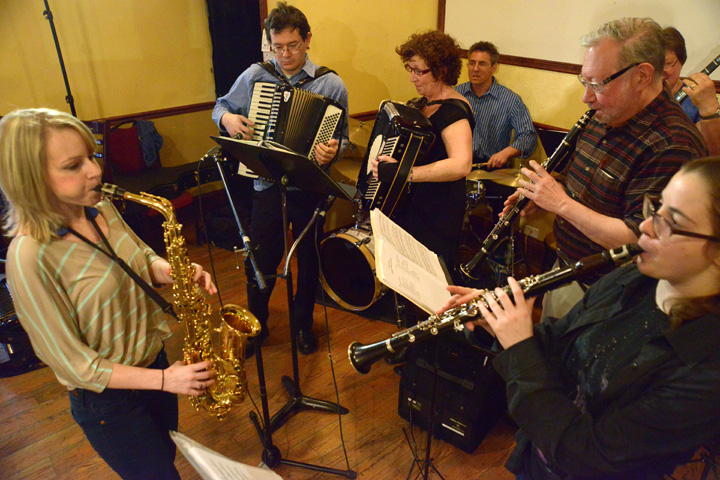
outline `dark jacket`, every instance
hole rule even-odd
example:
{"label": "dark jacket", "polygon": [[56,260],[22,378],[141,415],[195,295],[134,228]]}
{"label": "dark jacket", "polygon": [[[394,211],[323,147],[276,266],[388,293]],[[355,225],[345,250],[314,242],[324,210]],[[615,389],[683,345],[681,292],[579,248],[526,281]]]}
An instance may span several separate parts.
{"label": "dark jacket", "polygon": [[[632,265],[617,270],[604,277],[591,288],[580,303],[564,318],[534,326],[534,337],[519,343],[499,354],[493,364],[506,381],[509,412],[520,428],[517,447],[506,466],[515,473],[539,467],[549,469],[559,475],[538,477],[575,479],[588,478],[658,478],[658,474],[671,472],[674,465],[685,463],[697,447],[720,434],[720,313],[699,318],[650,339],[642,347],[632,362],[622,367],[597,397],[581,411],[572,401],[578,385],[569,380],[565,363],[579,334],[628,308],[640,292],[654,292],[658,281],[644,276]],[[668,320],[658,308],[646,314],[648,322]]]}

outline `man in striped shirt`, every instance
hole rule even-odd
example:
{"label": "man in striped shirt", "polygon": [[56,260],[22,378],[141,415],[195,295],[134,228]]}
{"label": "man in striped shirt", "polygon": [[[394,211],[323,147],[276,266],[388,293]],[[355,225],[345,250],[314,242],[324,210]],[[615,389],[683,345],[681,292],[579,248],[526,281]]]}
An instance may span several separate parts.
{"label": "man in striped shirt", "polygon": [[527,108],[522,101],[520,96],[498,83],[494,76],[498,68],[499,52],[491,42],[477,42],[470,47],[468,54],[468,73],[470,81],[457,86],[456,90],[467,98],[474,112],[476,125],[473,134],[473,149],[474,163],[488,163],[491,168],[502,168],[513,157],[530,155],[537,145],[537,137]]}
{"label": "man in striped shirt", "polygon": [[[468,75],[470,81],[457,86],[456,90],[467,98],[474,112],[475,124],[473,131],[473,164],[487,163],[488,169],[507,167],[510,159],[519,156],[528,157],[537,145],[537,137],[527,108],[517,94],[498,83],[494,76],[498,69],[499,52],[492,43],[482,41],[471,45],[468,54]],[[484,182],[486,201],[496,217],[502,210],[505,199],[514,192],[514,188],[491,182]]]}
{"label": "man in striped shirt", "polygon": [[[586,50],[579,80],[586,89],[582,100],[596,113],[579,138],[567,170],[566,186],[561,185],[536,162],[530,161],[531,169],[521,169],[530,181],[520,181],[520,187],[508,203],[521,194],[532,200],[522,214],[527,215],[538,207],[557,214],[554,227],[559,258],[572,262],[591,254],[637,241],[642,215],[643,194],[659,195],[670,178],[686,161],[707,155],[707,149],[697,128],[664,88],[662,75],[665,61],[665,46],[661,27],[650,18],[625,18],[606,23],[582,39],[582,45]],[[543,302],[543,316],[562,317],[583,295],[581,287],[576,283],[566,288],[553,291]],[[588,284],[595,282],[595,277],[582,280]]]}

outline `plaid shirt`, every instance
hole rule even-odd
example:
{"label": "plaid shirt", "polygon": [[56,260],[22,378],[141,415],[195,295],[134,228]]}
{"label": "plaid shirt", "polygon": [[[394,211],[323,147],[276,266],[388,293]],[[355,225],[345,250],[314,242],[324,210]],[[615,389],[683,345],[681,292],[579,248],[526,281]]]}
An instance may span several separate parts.
{"label": "plaid shirt", "polygon": [[[613,128],[592,119],[578,140],[572,159],[566,170],[567,176],[566,190],[570,197],[593,210],[610,217],[621,218],[634,233],[639,236],[639,225],[643,219],[642,211],[643,193],[659,194],[672,176],[686,161],[707,155],[707,149],[699,131],[690,121],[680,106],[664,89],[650,104],[619,128]],[[554,227],[558,249],[571,261],[603,251],[603,247],[595,243],[564,219],[557,216]],[[594,282],[598,277],[587,279],[589,284]]]}

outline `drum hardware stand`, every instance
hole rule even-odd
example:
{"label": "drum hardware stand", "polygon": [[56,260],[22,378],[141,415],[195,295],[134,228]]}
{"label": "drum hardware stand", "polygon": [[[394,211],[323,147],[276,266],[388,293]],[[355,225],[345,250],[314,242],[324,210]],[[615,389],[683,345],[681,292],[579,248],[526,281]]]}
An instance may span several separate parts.
{"label": "drum hardware stand", "polygon": [[[256,358],[263,419],[262,427],[255,412],[251,412],[249,416],[264,447],[262,459],[267,466],[272,469],[280,465],[285,465],[333,474],[352,479],[357,477],[356,471],[348,470],[341,470],[284,459],[278,448],[272,443],[272,432],[286,421],[289,414],[297,410],[312,409],[344,414],[350,412],[338,404],[303,396],[299,382],[299,371],[296,339],[297,327],[292,315],[294,302],[292,276],[290,269],[290,260],[295,247],[315,222],[319,209],[292,247],[288,248],[289,241],[288,237],[289,225],[287,214],[287,186],[293,183],[308,190],[312,190],[311,185],[325,186],[325,191],[318,192],[348,199],[352,198],[320,169],[305,157],[294,153],[271,149],[223,137],[212,137],[227,151],[242,159],[254,172],[264,178],[275,179],[280,189],[286,259],[285,269],[281,277],[286,279],[288,300],[288,310],[291,333],[291,348],[293,371],[293,378],[284,375],[281,380],[291,398],[272,418],[270,417],[262,356],[261,341],[256,344]],[[335,190],[326,183],[330,181]]]}
{"label": "drum hardware stand", "polygon": [[[420,460],[417,454],[417,448],[414,442],[409,441],[407,432],[403,429],[404,435],[413,455],[413,461],[410,470],[405,480],[409,480],[416,465],[418,468],[418,473],[414,479],[422,478],[424,480],[428,480],[429,470],[431,466],[436,475],[445,480],[433,463],[434,459],[430,457],[432,438],[437,414],[435,410],[437,389],[437,382],[439,375],[438,355],[439,343],[436,341],[432,373],[433,377],[433,383],[431,392],[430,409],[430,419],[427,431],[426,447],[424,460]],[[411,415],[411,423],[410,427],[412,430],[412,412]]]}

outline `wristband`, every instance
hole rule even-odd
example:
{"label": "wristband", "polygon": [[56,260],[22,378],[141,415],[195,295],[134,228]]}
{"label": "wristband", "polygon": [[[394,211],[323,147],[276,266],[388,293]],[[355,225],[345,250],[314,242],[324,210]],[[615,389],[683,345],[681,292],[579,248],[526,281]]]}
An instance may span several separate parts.
{"label": "wristband", "polygon": [[703,120],[709,120],[717,118],[720,118],[720,107],[719,107],[716,112],[707,116],[700,115],[700,119]]}

